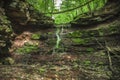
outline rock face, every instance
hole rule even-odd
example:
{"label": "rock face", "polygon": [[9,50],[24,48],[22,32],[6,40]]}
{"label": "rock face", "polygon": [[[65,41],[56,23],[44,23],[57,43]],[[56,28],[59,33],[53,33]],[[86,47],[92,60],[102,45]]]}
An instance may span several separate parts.
{"label": "rock face", "polygon": [[[6,13],[9,18],[14,26],[13,25],[13,30],[14,28],[15,32],[20,32],[28,30],[29,31],[34,31],[33,28],[36,29],[35,32],[38,28],[39,31],[41,28],[51,28],[53,26],[53,22],[55,22],[49,17],[45,16],[45,15],[38,12],[34,10],[32,6],[29,4],[28,3],[26,0],[14,0],[8,5],[7,5],[6,9]],[[25,27],[20,27],[23,26]]]}
{"label": "rock face", "polygon": [[119,3],[120,5],[120,0],[115,1],[117,0],[109,0],[104,7],[99,10],[96,10],[92,12],[88,13],[86,13],[82,15],[77,16],[74,21],[71,22],[72,25],[77,27],[78,25],[78,27],[81,26],[88,26],[93,25],[91,26],[95,25],[95,26],[99,24],[104,23],[107,21],[107,22],[110,21],[110,22],[115,19],[117,18],[118,15],[119,17],[120,9],[119,11],[120,7]]}
{"label": "rock face", "polygon": [[[61,40],[59,46],[60,47],[56,50],[56,54],[59,53],[59,54],[64,53],[71,53],[73,55],[78,54],[78,57],[80,54],[79,60],[80,58],[80,65],[82,65],[82,62],[86,61],[86,64],[90,62],[92,66],[88,65],[89,70],[91,70],[93,69],[93,65],[96,65],[97,62],[98,64],[102,62],[102,71],[104,68],[104,72],[106,72],[106,67],[108,68],[110,72],[113,72],[105,80],[109,79],[113,79],[112,80],[120,78],[120,76],[118,75],[116,75],[120,73],[119,63],[120,61],[119,55],[120,56],[120,37],[120,20],[118,19],[108,24],[104,24],[101,26],[102,25],[97,26],[100,28],[92,29],[83,29],[83,30],[79,28],[64,28],[62,32],[62,29],[61,32],[59,34]],[[56,43],[57,37],[53,37],[56,35],[54,34],[49,34],[48,39],[49,40],[46,40],[48,46],[52,46],[56,45]],[[83,67],[87,68],[84,66],[83,66]]]}
{"label": "rock face", "polygon": [[13,36],[13,32],[12,28],[11,23],[8,19],[8,18],[5,13],[4,8],[3,10],[2,6],[0,6],[0,58],[2,55],[6,55],[7,56],[9,52],[8,48],[11,46],[11,41]]}
{"label": "rock face", "polygon": [[51,18],[47,17],[42,14],[35,11],[34,10],[31,5],[27,3],[26,0],[8,0],[10,1],[5,0],[1,0],[0,3],[0,54],[5,54],[9,52],[8,47],[9,49],[11,45],[11,41],[14,34],[12,33],[15,32],[16,34],[21,33],[25,31],[34,31],[34,32],[38,30],[39,31],[42,27],[42,29],[47,28],[51,28],[49,27],[53,26],[53,20]]}

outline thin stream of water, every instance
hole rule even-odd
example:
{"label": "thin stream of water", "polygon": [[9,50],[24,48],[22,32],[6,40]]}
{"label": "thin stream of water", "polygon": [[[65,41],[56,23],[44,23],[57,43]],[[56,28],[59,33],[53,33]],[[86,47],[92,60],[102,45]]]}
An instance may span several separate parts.
{"label": "thin stream of water", "polygon": [[60,28],[57,28],[56,34],[57,40],[56,39],[56,44],[55,48],[58,49],[59,48],[60,40],[61,42],[61,37],[60,32],[61,32]]}
{"label": "thin stream of water", "polygon": [[69,25],[57,25],[56,28],[56,33],[55,31],[56,38],[56,42],[55,46],[53,50],[53,54],[54,53],[58,52],[61,47],[61,43],[60,45],[62,38],[65,37],[63,36],[69,32],[67,32],[63,29],[66,28],[68,28],[72,25],[67,24]]}

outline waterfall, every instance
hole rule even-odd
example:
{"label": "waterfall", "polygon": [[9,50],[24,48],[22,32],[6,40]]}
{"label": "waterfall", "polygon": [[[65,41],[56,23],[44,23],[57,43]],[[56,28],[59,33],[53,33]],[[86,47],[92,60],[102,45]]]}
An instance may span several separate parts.
{"label": "waterfall", "polygon": [[61,33],[60,28],[57,28],[56,34],[57,40],[56,39],[56,44],[55,48],[58,49],[59,47],[60,42],[61,40],[60,33],[60,31]]}
{"label": "waterfall", "polygon": [[60,42],[62,39],[62,35],[64,31],[64,27],[62,26],[61,26],[57,28],[56,35],[57,38],[56,43],[56,48],[59,48],[60,44]]}
{"label": "waterfall", "polygon": [[64,51],[64,47],[62,46],[61,45],[61,41],[63,38],[68,32],[65,31],[67,30],[63,28],[68,28],[72,25],[68,24],[66,25],[56,25],[56,30],[55,34],[56,38],[56,43],[53,49],[53,53],[56,53],[60,51],[60,52],[63,51]]}
{"label": "waterfall", "polygon": [[58,26],[57,24],[56,29],[55,35],[56,37],[56,43],[53,49],[53,53],[55,53],[59,52],[59,50],[61,47],[60,42],[61,44],[63,30],[64,30],[62,26],[60,25]]}

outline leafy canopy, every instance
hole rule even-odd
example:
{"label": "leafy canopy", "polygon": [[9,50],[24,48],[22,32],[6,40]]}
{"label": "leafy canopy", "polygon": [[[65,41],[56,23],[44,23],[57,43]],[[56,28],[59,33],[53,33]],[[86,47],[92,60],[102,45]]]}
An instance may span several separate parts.
{"label": "leafy canopy", "polygon": [[62,24],[69,23],[69,22],[74,20],[75,17],[83,14],[88,12],[92,12],[99,9],[103,7],[107,1],[108,0],[27,0],[35,9],[36,10],[40,12],[46,14],[44,15],[52,17],[55,21],[55,24]]}

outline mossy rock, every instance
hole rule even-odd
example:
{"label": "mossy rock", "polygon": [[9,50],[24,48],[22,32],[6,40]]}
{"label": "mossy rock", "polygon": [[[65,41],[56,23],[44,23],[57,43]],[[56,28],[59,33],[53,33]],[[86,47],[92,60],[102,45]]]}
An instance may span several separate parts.
{"label": "mossy rock", "polygon": [[32,33],[31,39],[37,40],[41,38],[41,34],[39,33],[34,33],[33,35]]}
{"label": "mossy rock", "polygon": [[93,48],[87,48],[86,51],[90,52],[94,52],[96,50]]}
{"label": "mossy rock", "polygon": [[83,33],[80,31],[75,31],[66,35],[68,37],[76,38],[77,37],[81,37]]}
{"label": "mossy rock", "polygon": [[85,39],[77,38],[73,38],[72,40],[74,44],[86,44],[88,41]]}
{"label": "mossy rock", "polygon": [[[0,8],[1,9],[0,12],[0,53],[3,54],[9,53],[9,49],[8,49],[11,45],[11,40],[13,39],[14,35],[11,24],[10,23],[12,22],[10,22],[5,14],[4,9],[2,8]],[[4,56],[3,55],[3,57],[4,57]]]}
{"label": "mossy rock", "polygon": [[27,44],[25,45],[24,46],[17,49],[16,49],[15,53],[18,54],[27,54],[35,52],[38,52],[39,51],[39,47],[40,46],[36,45]]}
{"label": "mossy rock", "polygon": [[2,60],[2,64],[7,65],[12,65],[16,62],[15,61],[13,58],[9,57],[6,58]]}
{"label": "mossy rock", "polygon": [[56,39],[49,39],[47,42],[48,45],[55,45],[56,43]]}

